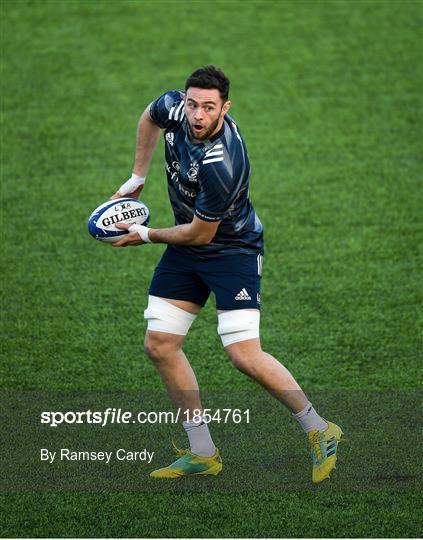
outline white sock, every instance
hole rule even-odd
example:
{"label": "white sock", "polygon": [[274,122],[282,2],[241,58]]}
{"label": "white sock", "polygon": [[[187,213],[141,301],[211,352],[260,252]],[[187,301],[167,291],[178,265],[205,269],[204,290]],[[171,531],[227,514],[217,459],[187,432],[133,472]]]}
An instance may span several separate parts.
{"label": "white sock", "polygon": [[216,448],[213,442],[208,428],[208,424],[204,422],[200,423],[183,421],[183,426],[188,436],[190,445],[191,452],[194,454],[205,457],[210,457],[215,454]]}
{"label": "white sock", "polygon": [[301,425],[305,433],[315,430],[324,431],[327,429],[328,425],[326,421],[318,415],[314,408],[309,401],[305,408],[301,411],[292,415]]}

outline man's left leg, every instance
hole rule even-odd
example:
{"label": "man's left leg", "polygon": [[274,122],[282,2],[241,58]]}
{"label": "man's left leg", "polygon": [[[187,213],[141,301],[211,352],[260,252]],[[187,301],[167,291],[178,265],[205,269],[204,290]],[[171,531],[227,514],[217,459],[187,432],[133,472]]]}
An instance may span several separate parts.
{"label": "man's left leg", "polygon": [[315,484],[325,479],[335,467],[337,446],[342,434],[341,430],[337,425],[327,421],[320,417],[290,372],[275,358],[261,349],[260,339],[252,336],[258,335],[259,319],[259,312],[255,310],[235,310],[219,312],[219,332],[226,352],[237,369],[254,379],[290,410],[295,419],[300,423],[307,436],[312,449],[313,469],[312,479]]}

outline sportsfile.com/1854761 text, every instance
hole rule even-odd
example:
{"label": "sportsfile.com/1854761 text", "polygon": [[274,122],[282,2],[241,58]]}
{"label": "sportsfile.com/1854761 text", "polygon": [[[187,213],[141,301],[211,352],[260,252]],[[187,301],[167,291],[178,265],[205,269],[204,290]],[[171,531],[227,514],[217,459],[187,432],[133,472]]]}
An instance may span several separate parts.
{"label": "sportsfile.com/1854761 text", "polygon": [[40,419],[41,424],[45,424],[51,427],[57,427],[64,424],[94,424],[103,427],[107,425],[120,424],[174,424],[184,421],[212,423],[250,423],[250,409],[224,408],[196,410],[183,410],[180,408],[174,411],[139,411],[135,413],[131,411],[125,411],[120,408],[108,408],[102,411],[93,411],[89,409],[85,411],[45,411],[41,412]]}

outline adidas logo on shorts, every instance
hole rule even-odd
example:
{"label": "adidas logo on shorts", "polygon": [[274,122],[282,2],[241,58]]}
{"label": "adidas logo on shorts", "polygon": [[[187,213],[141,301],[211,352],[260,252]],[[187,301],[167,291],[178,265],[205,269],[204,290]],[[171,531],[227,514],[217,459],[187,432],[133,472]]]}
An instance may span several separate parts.
{"label": "adidas logo on shorts", "polygon": [[251,300],[251,298],[246,289],[244,288],[235,296],[235,300]]}

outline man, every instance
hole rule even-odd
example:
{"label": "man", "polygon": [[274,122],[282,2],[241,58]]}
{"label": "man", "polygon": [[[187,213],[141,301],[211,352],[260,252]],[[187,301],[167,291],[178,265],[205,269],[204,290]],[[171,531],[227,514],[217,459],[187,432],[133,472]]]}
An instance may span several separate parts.
{"label": "man", "polygon": [[193,413],[183,424],[189,439],[190,449],[179,453],[180,458],[168,466],[152,472],[150,476],[172,478],[192,474],[218,474],[222,468],[222,460],[214,444],[207,424],[192,412],[202,408],[196,377],[182,349],[184,339],[192,323],[206,302],[211,290],[215,294],[218,313],[218,331],[226,352],[236,367],[259,383],[290,410],[306,432],[312,451],[313,466],[312,480],[317,483],[327,478],[335,465],[337,448],[342,432],[338,426],[320,417],[288,370],[273,357],[261,349],[259,334],[260,284],[263,248],[262,226],[249,198],[250,167],[246,147],[236,124],[228,114],[231,104],[229,100],[229,80],[221,70],[209,65],[195,71],[187,79],[184,93],[177,91],[166,92],[147,107],[140,118],[137,133],[135,160],[132,176],[112,198],[123,196],[139,198],[162,128],[165,136],[165,155],[169,197],[174,211],[176,226],[157,230],[138,225],[120,224],[129,231],[113,246],[120,247],[150,243],[163,243],[168,245],[155,271],[149,291],[149,302],[145,314],[148,324],[144,348],[157,367],[175,406]]}

